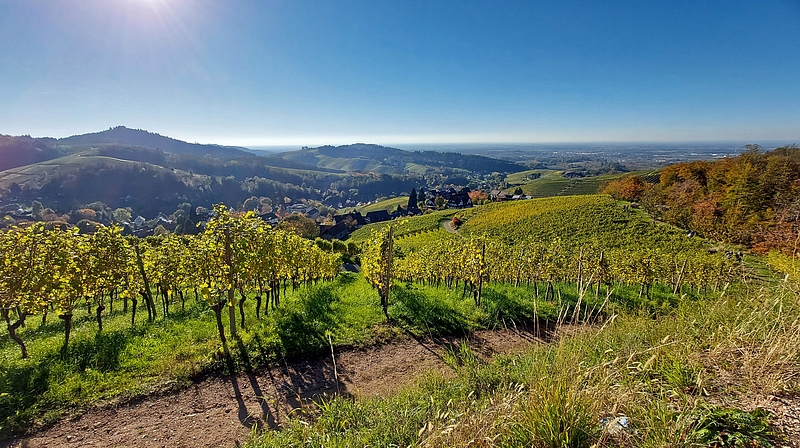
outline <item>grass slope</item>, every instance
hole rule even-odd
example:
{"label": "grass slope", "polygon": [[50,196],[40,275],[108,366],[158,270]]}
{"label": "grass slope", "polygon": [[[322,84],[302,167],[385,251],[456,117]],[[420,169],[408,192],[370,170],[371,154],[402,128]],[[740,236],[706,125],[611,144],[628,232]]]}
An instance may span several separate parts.
{"label": "grass slope", "polygon": [[699,238],[688,239],[683,231],[653,220],[646,214],[638,210],[628,210],[606,195],[580,195],[494,203],[463,209],[443,210],[420,216],[364,226],[353,233],[349,240],[358,243],[365,241],[372,232],[395,224],[395,236],[402,237],[440,229],[442,221],[458,216],[463,223],[459,231],[464,236],[488,236],[511,241],[531,238],[547,242],[559,236],[567,245],[574,246],[594,242],[609,247],[653,247],[665,245],[676,250],[682,247],[709,247],[710,243]]}
{"label": "grass slope", "polygon": [[469,209],[460,210],[452,209],[448,210],[437,211],[419,216],[372,224],[369,224],[358,229],[349,236],[348,242],[360,243],[368,239],[374,230],[379,230],[391,225],[395,225],[395,235],[399,237],[415,233],[434,230],[440,227],[441,221],[450,219],[457,214],[469,213]]}
{"label": "grass slope", "polygon": [[35,183],[41,184],[57,173],[68,173],[88,166],[97,165],[103,165],[111,167],[131,166],[135,166],[140,163],[131,161],[102,156],[75,154],[14,168],[0,172],[0,187],[7,188],[10,184],[15,182],[20,185]]}
{"label": "grass slope", "polygon": [[477,207],[462,215],[461,234],[476,236],[486,235],[510,241],[519,241],[530,238],[540,241],[549,241],[558,237],[566,244],[573,247],[596,242],[605,247],[630,249],[664,247],[675,252],[687,248],[708,248],[712,243],[700,238],[687,238],[684,231],[653,220],[646,213],[633,209],[628,209],[607,195],[582,195],[578,196],[554,197],[493,204],[486,207]]}
{"label": "grass slope", "polygon": [[365,215],[369,212],[375,211],[386,210],[392,212],[397,209],[398,206],[406,206],[408,202],[408,197],[403,197],[391,198],[371,204],[355,208],[355,210]]}

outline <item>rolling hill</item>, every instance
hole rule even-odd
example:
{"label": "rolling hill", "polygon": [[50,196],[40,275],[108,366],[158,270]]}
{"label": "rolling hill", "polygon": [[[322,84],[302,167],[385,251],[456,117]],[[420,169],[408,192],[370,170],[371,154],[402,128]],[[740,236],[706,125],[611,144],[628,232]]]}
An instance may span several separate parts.
{"label": "rolling hill", "polygon": [[416,151],[412,152],[394,148],[371,144],[358,143],[353,145],[333,146],[324,146],[316,148],[307,148],[280,154],[283,158],[304,164],[346,171],[397,174],[411,173],[424,174],[440,172],[458,172],[487,174],[493,172],[517,172],[527,168],[514,162],[482,156],[430,151]]}
{"label": "rolling hill", "polygon": [[328,205],[370,201],[383,196],[398,196],[423,185],[466,185],[475,177],[495,172],[506,173],[525,170],[523,165],[483,156],[433,152],[415,152],[369,144],[359,144],[335,147],[331,146],[260,156],[238,147],[190,143],[147,131],[118,126],[104,131],[62,138],[0,137],[0,200],[9,204],[26,203],[36,200],[58,212],[67,212],[83,204],[100,201],[112,207],[133,207],[136,212],[151,215],[159,212],[170,213],[183,202],[207,206],[220,201],[235,207],[251,196],[271,198],[275,204],[304,199],[321,201]]}

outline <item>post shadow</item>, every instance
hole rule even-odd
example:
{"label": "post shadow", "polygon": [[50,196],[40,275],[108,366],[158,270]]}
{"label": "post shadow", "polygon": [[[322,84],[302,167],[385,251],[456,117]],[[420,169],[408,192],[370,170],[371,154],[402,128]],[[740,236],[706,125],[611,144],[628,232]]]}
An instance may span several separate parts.
{"label": "post shadow", "polygon": [[[251,361],[247,351],[240,336],[235,336],[236,343],[245,366],[244,370],[253,391],[255,397],[262,411],[262,419],[270,428],[277,429],[277,424],[276,419],[265,398],[262,390],[253,371]],[[235,384],[234,389],[238,389],[238,384]],[[236,381],[234,375],[234,383]],[[261,429],[260,424],[258,429]]]}

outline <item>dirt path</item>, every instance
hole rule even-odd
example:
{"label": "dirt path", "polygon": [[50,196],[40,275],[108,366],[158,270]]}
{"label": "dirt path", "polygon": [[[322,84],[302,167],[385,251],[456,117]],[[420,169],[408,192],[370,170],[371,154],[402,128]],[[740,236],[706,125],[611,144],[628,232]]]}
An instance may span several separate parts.
{"label": "dirt path", "polygon": [[[0,443],[0,447],[16,448],[29,447],[232,447],[248,439],[253,425],[263,428],[281,428],[292,410],[313,404],[313,400],[339,393],[354,396],[384,395],[412,383],[424,373],[430,371],[453,372],[440,357],[451,344],[461,344],[461,339],[408,340],[362,349],[349,350],[336,353],[337,381],[330,355],[233,376],[212,376],[182,390],[162,395],[148,396],[126,404],[90,410],[79,417],[62,421],[33,435]],[[498,353],[514,353],[538,343],[531,333],[508,330],[478,332],[470,336],[468,341],[473,350],[486,360]]]}

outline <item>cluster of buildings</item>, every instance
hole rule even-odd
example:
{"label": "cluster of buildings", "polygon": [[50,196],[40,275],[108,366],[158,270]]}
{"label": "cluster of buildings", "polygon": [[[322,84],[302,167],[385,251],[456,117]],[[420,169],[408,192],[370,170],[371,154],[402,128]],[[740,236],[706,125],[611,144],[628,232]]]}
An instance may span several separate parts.
{"label": "cluster of buildings", "polygon": [[520,194],[512,194],[508,193],[498,190],[492,190],[489,195],[490,200],[494,202],[499,202],[515,200],[519,200],[532,199],[532,196],[528,195]]}
{"label": "cluster of buildings", "polygon": [[[387,221],[402,217],[422,214],[424,210],[463,208],[473,207],[473,203],[469,195],[471,190],[465,187],[458,190],[454,188],[438,189],[420,189],[419,193],[412,191],[407,208],[399,207],[393,214],[386,210],[373,211],[363,214],[357,211],[333,216],[334,224],[320,224],[320,237],[329,240],[335,239],[342,240],[348,237],[351,232],[367,224]],[[529,195],[505,193],[499,190],[493,190],[489,196],[492,201],[505,201],[531,199]],[[291,213],[301,213],[310,218],[314,218],[320,214],[313,215],[315,210],[304,210],[313,207],[303,204],[298,204],[287,207],[287,211]],[[261,217],[272,224],[278,224],[278,217],[270,213]]]}
{"label": "cluster of buildings", "polygon": [[446,189],[437,189],[425,190],[424,188],[420,189],[419,198],[424,205],[424,209],[437,209],[436,199],[439,197],[443,198],[445,202],[443,208],[463,208],[472,207],[472,201],[469,195],[471,190],[467,187],[457,190],[453,187]]}
{"label": "cluster of buildings", "polygon": [[6,204],[0,205],[0,215],[5,216],[9,216],[15,219],[24,219],[33,220],[34,218],[32,211],[32,208],[28,207],[26,208],[21,206],[15,202]]}
{"label": "cluster of buildings", "polygon": [[346,238],[352,231],[361,227],[367,224],[388,221],[403,216],[414,216],[403,209],[390,214],[387,210],[372,211],[363,216],[359,211],[334,216],[334,225],[320,225],[320,237],[329,240],[336,239],[341,240]]}
{"label": "cluster of buildings", "polygon": [[369,212],[364,215],[357,211],[334,216],[334,225],[321,225],[320,230],[320,237],[324,239],[344,239],[354,230],[364,225],[374,223],[387,221],[402,217],[420,215],[425,210],[432,210],[442,208],[463,208],[472,207],[472,201],[469,196],[470,188],[464,188],[457,190],[453,188],[443,189],[434,189],[426,190],[422,187],[418,193],[413,189],[409,199],[409,205],[405,208],[399,207],[393,214],[386,210],[381,210]]}

